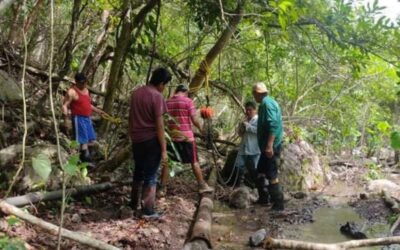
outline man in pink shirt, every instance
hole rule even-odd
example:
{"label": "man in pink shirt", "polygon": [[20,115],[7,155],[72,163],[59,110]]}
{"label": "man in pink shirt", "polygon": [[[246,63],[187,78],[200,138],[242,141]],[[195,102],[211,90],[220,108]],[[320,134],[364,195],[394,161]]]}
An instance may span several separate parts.
{"label": "man in pink shirt", "polygon": [[200,124],[196,118],[196,110],[191,99],[188,96],[188,89],[186,85],[181,84],[176,88],[174,96],[167,101],[168,113],[175,119],[171,119],[168,123],[169,130],[172,131],[172,140],[178,152],[182,163],[190,163],[199,186],[199,192],[201,193],[214,191],[213,189],[207,185],[203,178],[202,172],[198,160],[197,149],[192,128],[192,124],[198,128],[201,132],[202,129]]}
{"label": "man in pink shirt", "polygon": [[159,68],[154,70],[148,85],[139,88],[133,91],[130,102],[129,121],[129,134],[132,142],[133,152],[133,156],[135,164],[133,179],[131,199],[132,209],[137,210],[140,199],[141,189],[143,188],[143,199],[142,216],[146,218],[158,218],[160,215],[154,210],[155,202],[156,186],[157,182],[156,177],[161,161],[166,162],[167,158],[166,139],[165,141],[163,116],[167,111],[167,106],[162,93],[165,89],[165,85],[171,80],[171,74],[166,68]]}

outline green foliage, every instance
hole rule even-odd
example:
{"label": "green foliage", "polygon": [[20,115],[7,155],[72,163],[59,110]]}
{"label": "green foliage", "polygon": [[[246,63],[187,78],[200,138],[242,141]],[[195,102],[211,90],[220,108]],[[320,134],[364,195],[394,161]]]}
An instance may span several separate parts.
{"label": "green foliage", "polygon": [[19,218],[13,215],[9,216],[7,218],[7,223],[9,226],[13,226],[17,224],[19,222],[20,222]]}
{"label": "green foliage", "polygon": [[388,224],[393,225],[396,221],[398,217],[398,215],[399,214],[396,213],[392,214],[387,217],[387,220]]}
{"label": "green foliage", "polygon": [[[67,163],[65,164],[63,169],[70,177],[75,176],[79,174],[83,177],[87,177],[88,172],[87,168],[88,164],[87,162],[80,162],[80,160],[79,153],[75,153],[71,154],[67,160]],[[79,145],[77,141],[73,140],[70,144],[70,148],[74,151],[79,147]]]}
{"label": "green foliage", "polygon": [[182,171],[183,167],[183,165],[179,162],[174,161],[169,159],[168,162],[169,169],[169,173],[170,177],[175,177],[176,173]]}
{"label": "green foliage", "polygon": [[383,177],[381,169],[381,166],[374,163],[370,163],[365,166],[368,168],[368,172],[366,176],[364,177],[368,180],[374,180],[381,179]]}
{"label": "green foliage", "polygon": [[391,147],[396,150],[400,150],[400,132],[396,131],[395,131],[391,133],[390,137],[391,143]]}
{"label": "green foliage", "polygon": [[35,172],[37,174],[41,177],[44,182],[46,182],[50,174],[52,169],[50,160],[47,156],[43,154],[40,154],[36,156],[38,157],[32,157],[32,165]]}
{"label": "green foliage", "polygon": [[0,236],[0,249],[5,250],[25,250],[26,248],[23,242],[17,239],[13,238],[11,239],[6,236]]}

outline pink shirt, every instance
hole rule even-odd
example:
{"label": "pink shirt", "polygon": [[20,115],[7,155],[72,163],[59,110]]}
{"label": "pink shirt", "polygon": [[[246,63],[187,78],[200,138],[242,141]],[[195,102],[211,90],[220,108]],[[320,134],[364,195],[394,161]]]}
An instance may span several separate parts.
{"label": "pink shirt", "polygon": [[156,119],[162,115],[167,112],[167,108],[166,103],[162,94],[158,90],[151,86],[142,86],[137,89],[132,93],[130,102],[129,121],[129,134],[132,142],[137,143],[146,141],[157,137],[156,124]]}
{"label": "pink shirt", "polygon": [[196,110],[191,99],[185,96],[178,94],[176,94],[167,101],[167,105],[169,114],[174,117],[175,121],[169,121],[168,124],[169,130],[173,130],[176,129],[180,131],[183,135],[180,136],[175,134],[174,133],[172,137],[173,141],[194,141],[194,137],[192,129],[191,116],[196,114]]}

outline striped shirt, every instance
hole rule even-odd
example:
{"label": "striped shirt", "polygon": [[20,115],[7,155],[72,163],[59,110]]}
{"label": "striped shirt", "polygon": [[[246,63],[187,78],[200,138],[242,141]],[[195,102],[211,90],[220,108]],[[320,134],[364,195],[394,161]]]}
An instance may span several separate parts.
{"label": "striped shirt", "polygon": [[[191,117],[196,114],[196,109],[194,106],[193,102],[190,98],[185,96],[181,93],[176,94],[167,101],[168,112],[173,118],[168,123],[168,127],[170,131],[172,131],[171,136],[173,141],[194,141],[194,134],[193,136]],[[182,133],[173,133],[174,129],[179,131]]]}

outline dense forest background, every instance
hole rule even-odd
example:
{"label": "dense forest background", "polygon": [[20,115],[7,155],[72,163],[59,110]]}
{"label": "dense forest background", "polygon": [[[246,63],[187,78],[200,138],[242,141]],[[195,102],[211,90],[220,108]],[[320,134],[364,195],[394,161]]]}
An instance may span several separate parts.
{"label": "dense forest background", "polygon": [[[11,71],[20,78],[25,52],[27,56],[27,73],[35,78],[25,77],[29,109],[48,104],[48,77],[51,63],[53,76],[52,80],[58,109],[61,94],[68,86],[74,72],[82,71],[89,75],[91,87],[98,93],[97,104],[112,115],[126,117],[126,108],[119,101],[126,102],[131,90],[137,85],[145,83],[150,67],[163,66],[169,67],[175,75],[171,88],[181,82],[190,82],[204,57],[211,58],[207,64],[212,94],[211,101],[216,108],[224,135],[230,132],[241,109],[236,108],[244,101],[251,98],[250,86],[255,82],[266,81],[271,94],[281,103],[284,113],[286,126],[293,132],[306,138],[324,153],[329,153],[359,147],[371,153],[387,143],[388,136],[398,125],[398,84],[399,38],[398,22],[378,14],[383,10],[378,1],[364,5],[358,1],[149,1],[83,1],[54,1],[52,20],[49,1],[33,1],[17,1],[8,8],[2,10],[0,39],[2,45],[1,70]],[[200,106],[204,101],[203,81],[192,81],[191,86],[197,95]],[[231,40],[214,45],[227,37]],[[108,136],[106,129],[103,125],[102,134]],[[14,1],[2,1],[3,5]]]}
{"label": "dense forest background", "polygon": [[[333,0],[236,0],[73,0],[69,1],[55,0],[1,0],[0,5],[0,150],[21,143],[29,147],[42,140],[61,145],[69,153],[72,147],[62,133],[61,105],[63,96],[73,81],[75,72],[83,72],[88,76],[91,94],[96,105],[108,113],[108,117],[94,117],[99,138],[103,163],[98,171],[111,171],[122,165],[129,156],[129,143],[127,135],[128,100],[133,89],[147,82],[151,71],[160,65],[173,71],[173,79],[165,94],[168,98],[179,83],[188,83],[197,107],[205,106],[207,97],[215,111],[213,126],[221,140],[237,143],[236,126],[243,116],[243,102],[252,99],[251,88],[254,83],[264,81],[270,93],[280,104],[283,112],[287,141],[305,140],[312,144],[319,154],[331,157],[349,154],[369,157],[379,155],[384,148],[400,149],[400,29],[400,19],[391,19],[383,14],[385,8],[379,1]],[[64,158],[59,154],[59,166],[69,175],[74,175],[77,170],[77,158],[68,155]],[[18,192],[9,185],[18,180],[20,170],[2,178],[1,187],[6,195]]]}

